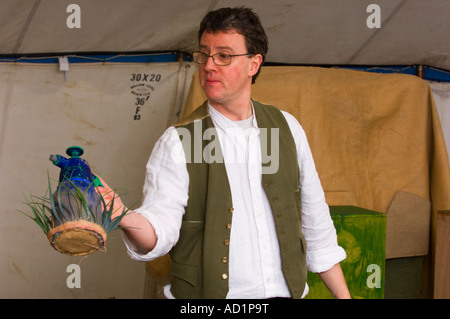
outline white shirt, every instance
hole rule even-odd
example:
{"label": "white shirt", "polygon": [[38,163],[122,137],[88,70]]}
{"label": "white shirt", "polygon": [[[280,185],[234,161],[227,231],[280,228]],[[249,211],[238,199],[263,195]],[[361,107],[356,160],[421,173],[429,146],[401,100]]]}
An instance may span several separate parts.
{"label": "white shirt", "polygon": [[[209,105],[209,113],[217,131],[225,162],[234,208],[230,238],[229,267],[229,290],[227,298],[252,298],[289,297],[290,294],[281,269],[281,260],[276,232],[269,202],[262,187],[261,178],[262,171],[261,166],[260,132],[255,116],[243,121],[233,122]],[[130,257],[136,260],[149,261],[168,253],[178,240],[182,217],[188,198],[189,175],[187,171],[184,152],[177,132],[174,127],[169,127],[157,142],[147,164],[147,173],[143,189],[144,197],[141,207],[134,212],[145,215],[154,228],[158,239],[155,248],[146,255],[139,254],[125,235],[123,237]],[[299,186],[302,197],[302,230],[307,243],[307,267],[310,272],[327,271],[346,257],[345,251],[337,244],[337,237],[305,133],[298,121],[290,114],[282,112],[287,121],[295,141],[300,172]],[[165,293],[172,297],[169,289],[165,289]],[[304,296],[309,292],[306,285]]]}

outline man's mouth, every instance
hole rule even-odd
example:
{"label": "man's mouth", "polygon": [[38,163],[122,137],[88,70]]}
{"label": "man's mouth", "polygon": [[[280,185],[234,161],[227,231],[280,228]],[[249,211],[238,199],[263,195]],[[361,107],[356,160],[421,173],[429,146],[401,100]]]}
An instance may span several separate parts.
{"label": "man's mouth", "polygon": [[206,79],[206,81],[208,84],[212,84],[219,83],[219,80],[213,79]]}

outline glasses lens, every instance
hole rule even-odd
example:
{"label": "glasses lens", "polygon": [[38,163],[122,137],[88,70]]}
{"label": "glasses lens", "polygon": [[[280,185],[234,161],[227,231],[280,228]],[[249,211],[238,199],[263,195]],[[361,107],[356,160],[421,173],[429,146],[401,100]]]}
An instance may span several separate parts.
{"label": "glasses lens", "polygon": [[231,56],[227,54],[218,53],[213,56],[214,62],[218,65],[226,65],[230,64],[231,60]]}
{"label": "glasses lens", "polygon": [[193,59],[196,63],[203,64],[207,62],[208,56],[207,54],[197,51],[199,52],[193,52]]}

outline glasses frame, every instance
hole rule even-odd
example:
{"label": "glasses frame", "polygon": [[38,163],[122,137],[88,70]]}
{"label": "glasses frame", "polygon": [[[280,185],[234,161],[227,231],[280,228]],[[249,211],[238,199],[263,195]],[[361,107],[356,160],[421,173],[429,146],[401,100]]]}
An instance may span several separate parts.
{"label": "glasses frame", "polygon": [[[226,66],[231,64],[233,56],[234,57],[238,56],[255,55],[251,53],[237,54],[233,54],[217,53],[210,55],[204,52],[200,51],[195,51],[193,52],[192,53],[193,61],[197,63],[198,64],[206,64],[209,58],[211,57],[215,65],[216,64],[218,66]],[[220,55],[219,54],[228,56],[230,59],[229,63],[225,64],[218,64],[215,59],[214,57],[218,55]],[[206,57],[206,61],[202,63],[197,62],[195,58],[196,55],[203,55]]]}

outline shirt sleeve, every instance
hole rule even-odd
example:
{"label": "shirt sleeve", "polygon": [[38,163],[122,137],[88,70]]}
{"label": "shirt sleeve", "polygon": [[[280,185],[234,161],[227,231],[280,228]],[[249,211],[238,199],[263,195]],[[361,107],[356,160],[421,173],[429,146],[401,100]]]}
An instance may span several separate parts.
{"label": "shirt sleeve", "polygon": [[122,232],[123,240],[127,249],[128,254],[132,259],[140,261],[149,261],[167,254],[170,250],[178,241],[182,218],[187,204],[188,196],[189,176],[187,170],[185,156],[183,148],[177,132],[174,127],[169,127],[156,143],[146,166],[146,172],[145,181],[143,187],[143,201],[139,208],[134,210],[134,213],[142,214],[152,225],[157,236],[157,243],[153,250],[146,254],[141,254],[137,252],[131,240]]}
{"label": "shirt sleeve", "polygon": [[325,195],[317,172],[312,154],[304,131],[299,122],[290,114],[283,111],[295,141],[297,149],[297,154],[300,172],[300,179],[299,183],[301,191],[302,201],[302,228],[303,234],[307,243],[307,266],[309,271],[314,272],[322,272],[330,269],[336,264],[340,262],[346,258],[346,254],[343,248],[338,245],[336,230],[333,222],[331,218],[329,208],[326,202]]}

